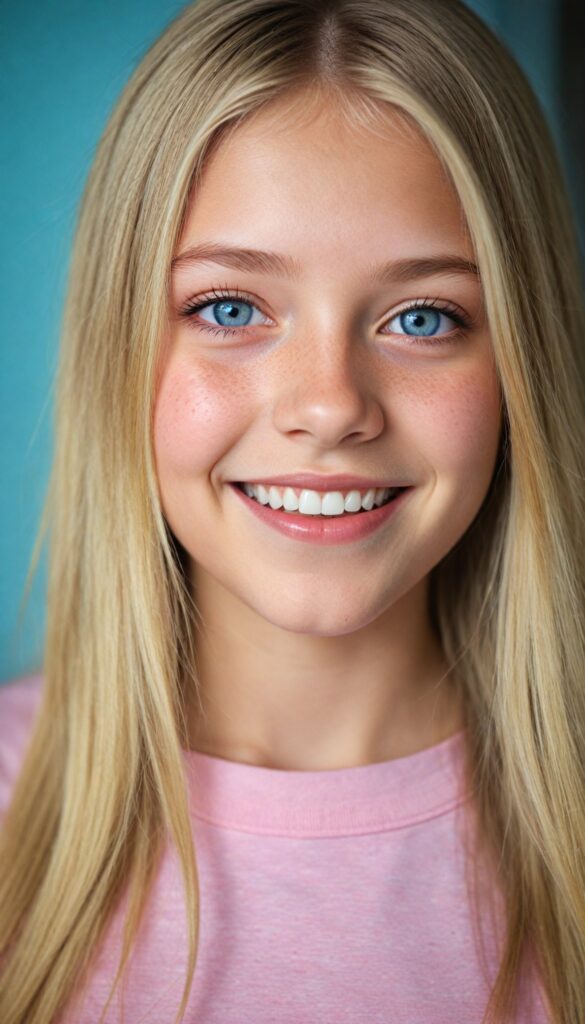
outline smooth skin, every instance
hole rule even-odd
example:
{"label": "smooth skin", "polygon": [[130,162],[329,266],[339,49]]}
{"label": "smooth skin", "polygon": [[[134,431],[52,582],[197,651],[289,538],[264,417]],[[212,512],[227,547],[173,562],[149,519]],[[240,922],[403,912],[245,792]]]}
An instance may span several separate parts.
{"label": "smooth skin", "polygon": [[[191,204],[176,256],[204,242],[276,252],[294,262],[295,273],[183,259],[173,265],[171,326],[162,346],[154,417],[154,447],[162,504],[168,524],[189,555],[189,576],[201,618],[196,640],[202,707],[194,697],[189,712],[191,749],[233,761],[288,770],[338,769],[404,757],[443,741],[464,726],[463,711],[428,613],[428,575],[463,535],[481,508],[494,472],[502,422],[501,395],[478,276],[471,272],[435,272],[376,280],[375,268],[390,261],[447,255],[475,260],[457,196],[431,147],[394,107],[384,107],[377,131],[349,125],[331,99],[290,94],[248,118],[214,148]],[[347,544],[320,547],[283,536],[256,519],[232,491],[230,483],[303,471],[409,481],[414,487],[402,509],[371,537]],[[402,311],[417,299],[455,306],[470,322],[463,330],[445,313],[431,338],[407,333]],[[225,326],[212,295],[201,312],[185,316],[186,306],[207,297],[212,289],[237,290],[249,297],[238,309],[250,323],[221,336],[204,328]]]}

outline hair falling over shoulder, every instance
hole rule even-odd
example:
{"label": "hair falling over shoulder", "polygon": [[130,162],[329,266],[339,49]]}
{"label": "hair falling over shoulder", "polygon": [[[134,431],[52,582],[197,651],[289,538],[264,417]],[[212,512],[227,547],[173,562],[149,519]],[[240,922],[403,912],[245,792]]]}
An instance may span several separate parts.
{"label": "hair falling over shoulder", "polygon": [[[578,250],[562,174],[538,103],[517,64],[482,22],[458,0],[200,0],[184,9],[146,54],[124,90],[101,139],[80,208],[64,316],[56,398],[54,459],[48,494],[30,572],[34,573],[43,544],[48,543],[49,574],[43,703],[0,839],[0,1017],[5,1024],[48,1024],[82,988],[85,971],[123,890],[129,895],[123,950],[112,993],[122,977],[164,844],[173,842],[182,865],[190,943],[189,964],[178,1022],[184,1013],[196,969],[199,914],[198,876],[183,773],[184,687],[198,687],[192,637],[196,610],[186,587],[184,569],[162,514],[153,462],[151,427],[159,348],[165,325],[169,268],[190,194],[212,145],[224,131],[283,93],[307,89],[334,97],[350,117],[367,124],[397,106],[425,133],[443,162],[460,197],[477,257],[503,398],[505,422],[497,471],[477,520],[432,574],[432,616],[464,693],[469,738],[468,763],[478,810],[477,842],[490,851],[505,893],[507,921],[500,966],[483,1024],[509,1022],[528,949],[534,953],[554,1024],[585,1022],[585,497],[585,324]],[[470,871],[470,895],[480,900]]]}

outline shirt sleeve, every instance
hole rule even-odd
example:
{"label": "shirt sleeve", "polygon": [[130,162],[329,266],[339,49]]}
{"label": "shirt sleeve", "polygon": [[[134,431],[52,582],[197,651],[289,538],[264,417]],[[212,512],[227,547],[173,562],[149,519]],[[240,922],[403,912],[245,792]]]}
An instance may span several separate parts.
{"label": "shirt sleeve", "polygon": [[4,818],[7,811],[15,784],[19,775],[33,730],[42,695],[42,675],[28,675],[0,685],[0,820]]}

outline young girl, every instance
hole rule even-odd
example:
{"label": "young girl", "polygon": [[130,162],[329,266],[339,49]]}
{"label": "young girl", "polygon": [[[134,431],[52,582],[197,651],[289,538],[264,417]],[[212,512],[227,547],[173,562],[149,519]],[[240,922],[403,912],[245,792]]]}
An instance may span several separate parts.
{"label": "young girl", "polygon": [[584,316],[573,225],[549,134],[525,77],[494,37],[459,0],[197,0],[169,27],[138,67],[104,133],[83,201],[73,257],[58,384],[55,460],[43,529],[51,537],[47,635],[43,674],[13,682],[0,693],[2,798],[0,1019],[7,1024],[356,1022],[404,1024],[581,1024],[585,1019]]}

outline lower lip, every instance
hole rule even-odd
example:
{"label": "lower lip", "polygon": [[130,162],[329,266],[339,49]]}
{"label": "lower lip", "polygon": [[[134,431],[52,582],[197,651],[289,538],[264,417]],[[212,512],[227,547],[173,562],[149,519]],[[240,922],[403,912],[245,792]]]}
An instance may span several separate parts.
{"label": "lower lip", "polygon": [[250,498],[236,484],[229,484],[236,494],[256,517],[284,535],[300,541],[323,545],[333,545],[360,540],[372,534],[388,522],[403,504],[413,487],[403,488],[395,498],[383,506],[367,511],[335,517],[326,517],[297,514],[272,509],[269,505],[264,505]]}

